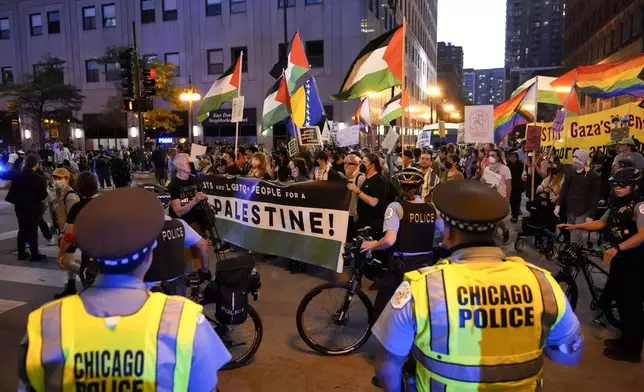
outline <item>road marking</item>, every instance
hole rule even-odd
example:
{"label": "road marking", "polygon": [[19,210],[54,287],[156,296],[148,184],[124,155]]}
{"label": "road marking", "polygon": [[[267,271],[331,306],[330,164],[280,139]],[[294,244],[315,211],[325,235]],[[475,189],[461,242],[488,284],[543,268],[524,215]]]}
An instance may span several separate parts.
{"label": "road marking", "polygon": [[0,299],[0,314],[21,306],[26,304],[27,302],[18,301],[14,301],[10,300]]}
{"label": "road marking", "polygon": [[16,238],[18,233],[18,230],[13,230],[11,231],[0,233],[0,241],[3,240],[11,239],[12,238]]}
{"label": "road marking", "polygon": [[0,281],[29,284],[33,284],[42,286],[57,287],[64,287],[66,280],[66,273],[62,270],[56,270],[8,265],[0,265]]}

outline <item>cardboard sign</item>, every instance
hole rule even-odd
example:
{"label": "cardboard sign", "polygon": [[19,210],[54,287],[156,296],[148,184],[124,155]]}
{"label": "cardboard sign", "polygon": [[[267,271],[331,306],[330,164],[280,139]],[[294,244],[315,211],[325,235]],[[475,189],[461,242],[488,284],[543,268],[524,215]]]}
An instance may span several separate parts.
{"label": "cardboard sign", "polygon": [[525,151],[535,151],[540,149],[541,145],[541,127],[532,125],[526,127],[526,138]]}
{"label": "cardboard sign", "polygon": [[299,145],[304,147],[315,146],[322,146],[322,138],[320,132],[319,127],[315,126],[304,126],[298,129],[298,139]]}
{"label": "cardboard sign", "polygon": [[496,190],[499,186],[501,181],[501,175],[496,173],[491,170],[484,170],[484,173],[482,178],[482,182],[486,185]]}
{"label": "cardboard sign", "polygon": [[429,147],[431,144],[431,135],[432,131],[430,130],[423,130],[419,135],[417,139],[416,146],[418,148],[422,148]]}
{"label": "cardboard sign", "polygon": [[394,149],[395,145],[399,138],[399,134],[395,131],[393,127],[392,127],[387,134],[381,145],[382,148],[385,149],[390,152]]}
{"label": "cardboard sign", "polygon": [[494,109],[493,105],[478,105],[474,106],[465,106],[465,143],[494,143],[494,122],[493,124]]}
{"label": "cardboard sign", "polygon": [[206,154],[207,147],[194,143],[191,144],[190,155],[190,160],[194,162],[198,161],[197,157]]}
{"label": "cardboard sign", "polygon": [[331,135],[329,125],[329,121],[326,121],[323,127],[322,134],[321,132],[321,137],[323,142],[331,142]]}
{"label": "cardboard sign", "polygon": [[288,152],[290,157],[292,158],[297,156],[299,152],[299,148],[297,143],[297,139],[292,138],[288,143]]}
{"label": "cardboard sign", "polygon": [[458,125],[457,138],[457,144],[465,144],[465,128],[464,123],[462,123]]}
{"label": "cardboard sign", "polygon": [[610,136],[610,140],[619,143],[622,139],[630,137],[629,136],[629,130],[628,126],[623,128],[615,128],[611,130]]}
{"label": "cardboard sign", "polygon": [[243,117],[244,107],[244,96],[240,96],[232,99],[232,111],[231,122],[233,123],[237,123],[243,121],[244,115]]}
{"label": "cardboard sign", "polygon": [[338,131],[337,136],[337,140],[336,144],[340,147],[344,147],[348,146],[357,145],[361,142],[359,141],[360,125],[352,125],[354,126],[344,128],[344,129]]}

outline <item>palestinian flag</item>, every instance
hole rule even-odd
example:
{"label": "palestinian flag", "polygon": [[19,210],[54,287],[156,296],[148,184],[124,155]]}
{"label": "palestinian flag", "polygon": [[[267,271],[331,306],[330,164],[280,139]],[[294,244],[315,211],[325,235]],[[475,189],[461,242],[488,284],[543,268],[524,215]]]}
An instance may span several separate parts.
{"label": "palestinian flag", "polygon": [[199,122],[202,122],[208,118],[208,113],[215,110],[219,109],[224,102],[231,101],[239,95],[239,89],[241,78],[241,73],[242,59],[241,56],[237,59],[237,62],[222,74],[213,84],[210,89],[201,102],[197,118]]}
{"label": "palestinian flag", "polygon": [[339,93],[331,96],[331,100],[349,100],[354,99],[395,86],[402,85],[404,78],[404,64],[403,60],[404,46],[405,24],[396,29],[384,34],[370,42],[358,55],[345,78]]}
{"label": "palestinian flag", "polygon": [[267,129],[289,116],[291,112],[291,107],[290,98],[285,77],[283,75],[269,90],[264,101],[262,123],[262,130]]}
{"label": "palestinian flag", "polygon": [[289,93],[293,93],[296,88],[297,81],[311,69],[300,38],[299,32],[296,32],[292,40],[288,49],[288,57],[287,66],[285,72],[285,76],[287,81]]}
{"label": "palestinian flag", "polygon": [[384,105],[381,112],[380,119],[384,124],[390,124],[394,120],[402,116],[405,108],[408,107],[408,95],[406,89],[399,94],[395,96],[388,102]]}

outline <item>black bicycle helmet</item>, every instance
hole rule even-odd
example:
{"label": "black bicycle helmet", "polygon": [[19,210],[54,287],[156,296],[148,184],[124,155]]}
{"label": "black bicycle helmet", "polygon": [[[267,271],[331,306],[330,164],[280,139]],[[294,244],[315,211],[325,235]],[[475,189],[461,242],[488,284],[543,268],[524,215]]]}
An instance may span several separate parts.
{"label": "black bicycle helmet", "polygon": [[413,167],[409,167],[400,171],[396,176],[397,179],[401,186],[406,186],[421,187],[424,183],[424,177],[423,173],[420,169]]}
{"label": "black bicycle helmet", "polygon": [[140,184],[139,187],[143,188],[156,194],[157,198],[161,203],[164,209],[169,207],[171,201],[171,197],[166,188],[160,185],[156,184]]}
{"label": "black bicycle helmet", "polygon": [[609,179],[609,184],[613,187],[617,186],[623,188],[629,185],[639,185],[642,180],[642,175],[641,171],[631,167],[628,167],[615,171]]}

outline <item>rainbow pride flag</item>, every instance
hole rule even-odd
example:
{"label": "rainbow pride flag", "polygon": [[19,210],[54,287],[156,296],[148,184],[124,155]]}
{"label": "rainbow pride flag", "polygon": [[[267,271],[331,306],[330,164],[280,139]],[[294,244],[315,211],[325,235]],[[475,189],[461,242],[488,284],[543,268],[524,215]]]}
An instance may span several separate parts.
{"label": "rainbow pride flag", "polygon": [[527,120],[520,114],[520,108],[529,91],[535,87],[534,86],[525,89],[508,100],[494,108],[494,113],[495,143],[498,143],[513,130],[515,126],[527,123]]}

